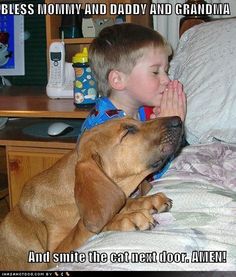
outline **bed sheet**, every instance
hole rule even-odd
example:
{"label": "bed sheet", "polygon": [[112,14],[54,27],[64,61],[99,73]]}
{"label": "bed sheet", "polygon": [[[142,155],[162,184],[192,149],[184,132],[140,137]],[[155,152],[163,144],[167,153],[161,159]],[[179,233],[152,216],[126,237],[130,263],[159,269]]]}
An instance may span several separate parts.
{"label": "bed sheet", "polygon": [[113,270],[172,271],[184,270],[193,271],[225,271],[236,271],[236,265],[236,149],[236,145],[225,144],[216,142],[208,145],[197,145],[185,147],[181,153],[173,162],[169,170],[162,179],[153,183],[153,188],[150,193],[163,192],[173,200],[173,206],[170,212],[154,215],[158,223],[154,229],[146,231],[126,232],[105,232],[93,237],[82,247],[71,254],[84,255],[84,261],[62,263],[53,270],[74,270],[78,271],[95,270]]}

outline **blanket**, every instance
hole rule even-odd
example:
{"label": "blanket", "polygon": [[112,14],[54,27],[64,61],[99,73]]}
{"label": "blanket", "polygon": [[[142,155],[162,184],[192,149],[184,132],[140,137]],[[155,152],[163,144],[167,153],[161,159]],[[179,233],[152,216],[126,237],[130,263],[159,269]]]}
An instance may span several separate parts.
{"label": "blanket", "polygon": [[173,162],[167,173],[159,180],[153,182],[153,188],[149,194],[163,192],[173,200],[173,206],[170,212],[154,215],[158,223],[154,229],[146,231],[126,232],[105,232],[94,236],[82,247],[71,252],[71,256],[83,255],[85,259],[74,261],[62,258],[60,264],[53,270],[74,270],[78,271],[95,270],[114,270],[170,271],[236,271],[236,146],[222,143],[217,142],[209,144],[189,146],[185,147],[180,154]]}

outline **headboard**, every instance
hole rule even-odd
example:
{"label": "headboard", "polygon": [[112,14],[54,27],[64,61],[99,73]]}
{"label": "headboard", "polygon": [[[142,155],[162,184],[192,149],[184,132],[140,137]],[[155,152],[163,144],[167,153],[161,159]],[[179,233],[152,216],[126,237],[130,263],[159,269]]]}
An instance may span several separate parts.
{"label": "headboard", "polygon": [[[179,37],[187,30],[194,26],[202,23],[211,21],[213,19],[206,15],[188,15],[181,18],[179,28]],[[193,4],[206,4],[206,1],[202,0],[190,0],[186,1],[186,4],[192,5]]]}

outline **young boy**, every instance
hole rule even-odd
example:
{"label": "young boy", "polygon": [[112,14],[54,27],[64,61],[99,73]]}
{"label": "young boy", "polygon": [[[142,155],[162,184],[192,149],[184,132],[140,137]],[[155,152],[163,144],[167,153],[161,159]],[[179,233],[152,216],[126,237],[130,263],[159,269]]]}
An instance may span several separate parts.
{"label": "young boy", "polygon": [[[106,121],[115,118],[127,116],[143,121],[158,117],[178,115],[184,122],[186,111],[186,101],[182,86],[177,80],[171,82],[167,75],[168,65],[168,57],[171,53],[170,47],[161,35],[150,28],[130,23],[124,23],[104,28],[93,41],[89,49],[89,58],[91,68],[97,80],[98,91],[101,96],[97,101],[95,107],[85,121],[82,127],[82,132]],[[163,170],[155,175],[155,179],[159,178],[168,169],[169,163]]]}

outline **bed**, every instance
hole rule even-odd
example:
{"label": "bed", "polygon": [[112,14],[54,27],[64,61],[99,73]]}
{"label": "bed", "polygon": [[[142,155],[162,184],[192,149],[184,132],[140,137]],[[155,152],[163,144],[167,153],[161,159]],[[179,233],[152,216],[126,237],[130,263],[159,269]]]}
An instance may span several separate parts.
{"label": "bed", "polygon": [[73,257],[77,253],[85,258],[75,262],[71,260],[60,263],[54,270],[71,271],[103,270],[182,271],[236,271],[236,123],[236,19],[228,19],[201,24],[193,27],[182,35],[178,48],[170,65],[170,75],[172,79],[179,79],[184,85],[188,101],[188,109],[186,121],[186,138],[189,143],[172,163],[170,168],[160,180],[153,182],[153,189],[148,193],[165,192],[173,201],[173,207],[170,212],[155,215],[155,219],[159,222],[155,228],[149,231],[125,232],[105,232],[92,237],[84,246],[70,253]]}

